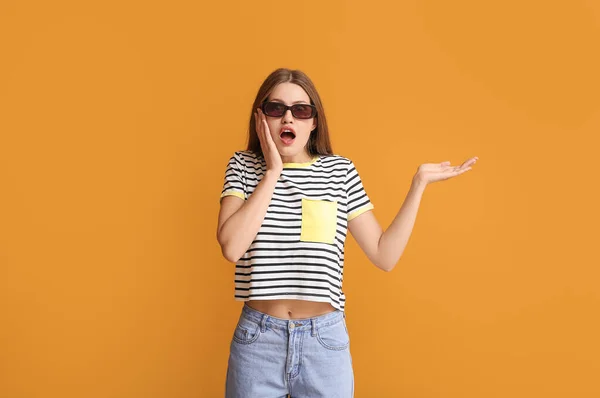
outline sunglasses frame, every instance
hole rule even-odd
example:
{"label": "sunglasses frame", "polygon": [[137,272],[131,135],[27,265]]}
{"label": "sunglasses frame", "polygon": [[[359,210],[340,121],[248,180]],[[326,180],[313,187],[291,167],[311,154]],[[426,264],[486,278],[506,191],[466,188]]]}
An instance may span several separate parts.
{"label": "sunglasses frame", "polygon": [[[273,117],[282,117],[289,110],[291,110],[293,117],[297,119],[305,120],[313,118],[317,115],[317,110],[315,106],[311,104],[300,103],[289,106],[283,103],[274,101],[266,101],[261,104],[261,109],[266,116]],[[268,103],[276,104],[285,108],[285,110],[282,115],[278,116],[271,116],[266,113],[265,108]],[[309,106],[312,110],[311,116],[306,118],[300,118],[295,115],[293,109],[296,106]]]}

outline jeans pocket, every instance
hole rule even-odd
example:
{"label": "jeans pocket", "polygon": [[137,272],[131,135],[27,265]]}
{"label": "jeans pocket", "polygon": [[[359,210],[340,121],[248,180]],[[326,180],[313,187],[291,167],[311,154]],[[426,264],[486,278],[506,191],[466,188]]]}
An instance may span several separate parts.
{"label": "jeans pocket", "polygon": [[331,350],[343,350],[349,347],[349,335],[346,328],[344,320],[342,320],[332,325],[330,325],[323,327],[319,327],[317,330],[316,337],[320,344],[325,348]]}
{"label": "jeans pocket", "polygon": [[240,344],[250,344],[256,341],[261,333],[259,324],[243,316],[242,315],[239,319],[233,334],[233,341]]}
{"label": "jeans pocket", "polygon": [[332,244],[335,242],[337,219],[337,201],[318,200],[312,199],[302,198],[301,232],[300,241],[325,243]]}

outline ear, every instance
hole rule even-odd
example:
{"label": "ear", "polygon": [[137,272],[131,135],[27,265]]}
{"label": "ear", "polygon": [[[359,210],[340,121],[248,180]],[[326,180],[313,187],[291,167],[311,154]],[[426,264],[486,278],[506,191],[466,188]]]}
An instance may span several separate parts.
{"label": "ear", "polygon": [[317,123],[317,119],[315,116],[313,123],[313,125],[311,129],[311,132],[315,130],[318,124]]}

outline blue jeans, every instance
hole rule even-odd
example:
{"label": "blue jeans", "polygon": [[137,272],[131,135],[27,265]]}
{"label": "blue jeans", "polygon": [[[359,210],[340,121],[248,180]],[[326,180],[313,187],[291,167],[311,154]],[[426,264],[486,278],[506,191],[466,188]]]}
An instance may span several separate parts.
{"label": "blue jeans", "polygon": [[289,393],[292,398],[315,398],[319,397],[336,398],[351,398],[354,394],[354,379],[349,337],[345,320],[345,313],[339,310],[312,318],[289,320],[274,317],[256,310],[244,304],[231,341],[226,380],[226,398],[285,398]]}

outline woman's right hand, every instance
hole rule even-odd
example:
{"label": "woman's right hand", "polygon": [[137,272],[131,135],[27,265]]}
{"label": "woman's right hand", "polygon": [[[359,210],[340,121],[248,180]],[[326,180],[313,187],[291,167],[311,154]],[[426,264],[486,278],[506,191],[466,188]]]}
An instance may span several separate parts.
{"label": "woman's right hand", "polygon": [[255,117],[257,134],[259,139],[264,159],[265,159],[267,171],[275,171],[280,175],[283,169],[283,164],[281,156],[272,138],[265,116],[260,108],[257,108],[257,112],[254,113]]}

